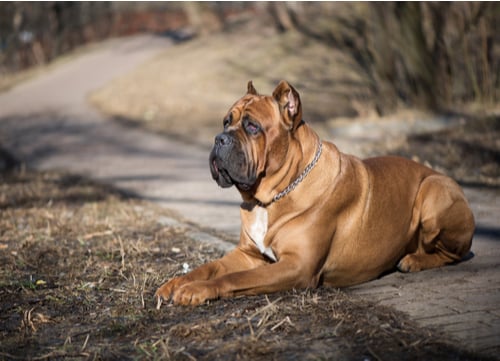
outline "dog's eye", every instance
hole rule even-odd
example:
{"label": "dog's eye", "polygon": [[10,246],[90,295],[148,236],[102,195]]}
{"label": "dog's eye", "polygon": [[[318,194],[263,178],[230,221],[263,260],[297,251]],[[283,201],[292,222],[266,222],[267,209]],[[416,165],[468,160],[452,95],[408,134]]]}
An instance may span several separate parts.
{"label": "dog's eye", "polygon": [[223,123],[223,127],[226,128],[232,123],[233,118],[232,114],[229,114],[225,119],[224,117]]}
{"label": "dog's eye", "polygon": [[250,135],[255,135],[260,132],[260,127],[258,124],[246,119],[244,122],[244,128],[246,132]]}

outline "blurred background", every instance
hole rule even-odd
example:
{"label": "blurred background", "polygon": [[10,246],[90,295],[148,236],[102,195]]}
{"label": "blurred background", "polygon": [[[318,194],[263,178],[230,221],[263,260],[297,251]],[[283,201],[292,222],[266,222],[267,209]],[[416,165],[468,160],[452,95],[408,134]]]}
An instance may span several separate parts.
{"label": "blurred background", "polygon": [[[471,359],[454,346],[474,348],[498,359],[500,348],[500,104],[500,2],[0,2],[0,286],[0,359],[38,359],[101,356],[111,359],[190,357],[189,351],[203,359],[204,343],[212,350],[208,357],[234,349],[249,360],[252,351],[286,353],[323,358],[357,346],[359,359],[374,359],[390,353],[392,359],[416,358]],[[160,314],[151,312],[154,290],[164,279],[209,260],[237,241],[240,230],[240,196],[236,189],[220,189],[210,177],[208,155],[228,108],[245,93],[250,79],[261,94],[270,94],[281,79],[289,80],[301,95],[304,117],[324,140],[334,141],[341,151],[363,157],[385,154],[403,155],[453,177],[462,186],[476,218],[477,226],[473,244],[474,257],[459,266],[411,277],[395,273],[358,289],[360,297],[407,312],[412,318],[439,331],[438,338],[417,329],[386,307],[387,316],[374,316],[372,306],[345,306],[352,314],[323,312],[319,325],[333,325],[312,338],[297,338],[310,322],[306,311],[294,318],[262,315],[266,321],[248,338],[248,316],[256,302],[210,305],[231,318],[229,330],[241,347],[222,334],[219,342],[214,332],[227,322],[215,314],[206,328],[187,334],[194,324],[206,325],[206,307],[199,313],[167,307]],[[339,309],[337,292],[330,303],[326,293],[305,293],[313,310]],[[272,304],[288,313],[287,298],[278,297]],[[371,337],[383,328],[384,343]],[[457,341],[446,341],[440,327]],[[390,328],[399,336],[385,337]],[[260,334],[263,347],[255,346]],[[205,341],[214,337],[215,347]]]}
{"label": "blurred background", "polygon": [[[370,144],[369,149],[353,150],[363,155],[392,152],[427,161],[449,172],[464,167],[455,177],[463,177],[474,166],[474,175],[490,183],[498,182],[500,157],[499,131],[500,63],[500,2],[400,2],[396,3],[290,2],[1,2],[0,9],[0,89],[8,89],[32,69],[42,67],[86,45],[112,38],[147,32],[171,39],[174,45],[147,63],[90,94],[89,101],[101,111],[118,119],[125,119],[158,132],[186,137],[208,147],[219,129],[224,111],[246,90],[246,82],[251,79],[259,92],[269,94],[281,78],[289,81],[301,92],[306,120],[313,123],[326,139],[355,134],[352,139]],[[351,126],[354,120],[366,123],[362,129]],[[366,122],[378,124],[371,128]]]}
{"label": "blurred background", "polygon": [[[115,36],[129,35],[140,32],[152,32],[165,35],[176,36],[175,32],[190,27],[190,34],[177,34],[178,40],[184,40],[192,35],[208,35],[221,32],[230,33],[241,27],[253,25],[251,32],[266,26],[274,27],[276,34],[294,30],[305,37],[294,43],[284,44],[284,49],[292,52],[308,39],[323,43],[333,50],[343,52],[356,70],[365,89],[359,89],[350,97],[371,98],[375,112],[382,114],[389,112],[400,105],[419,106],[432,109],[446,109],[455,104],[461,105],[475,101],[490,104],[498,100],[500,81],[499,39],[500,35],[500,5],[496,3],[467,2],[415,3],[301,3],[275,2],[271,3],[191,2],[180,3],[158,2],[3,2],[0,6],[0,68],[2,73],[17,71],[49,62],[55,58],[84,44]],[[325,82],[336,80],[331,74],[314,74]],[[312,65],[307,73],[294,76],[307,77],[316,70]],[[317,61],[318,54],[309,54],[310,61]],[[248,53],[260,50],[248,48]]]}

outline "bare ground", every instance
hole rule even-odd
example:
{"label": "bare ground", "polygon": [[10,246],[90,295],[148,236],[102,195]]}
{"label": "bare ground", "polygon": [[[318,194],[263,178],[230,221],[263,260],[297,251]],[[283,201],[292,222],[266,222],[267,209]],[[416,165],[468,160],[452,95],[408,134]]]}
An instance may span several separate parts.
{"label": "bare ground", "polygon": [[407,138],[405,144],[394,152],[403,156],[412,157],[422,162],[427,162],[434,168],[449,175],[465,185],[492,187],[498,188],[500,184],[500,116],[476,116],[457,124],[453,127],[435,132],[411,135]]}
{"label": "bare ground", "polygon": [[149,359],[202,360],[224,359],[281,360],[333,359],[344,360],[482,360],[487,359],[461,349],[457,343],[436,331],[419,327],[404,314],[331,288],[279,293],[271,295],[218,300],[197,308],[168,305],[157,311],[153,297],[154,289],[166,279],[221,255],[219,250],[198,243],[187,236],[188,225],[174,222],[172,227],[164,221],[176,216],[169,211],[147,202],[129,197],[112,188],[67,173],[45,172],[39,173],[25,170],[0,174],[0,255],[2,267],[0,273],[0,359],[60,360],[64,359],[127,360]]}

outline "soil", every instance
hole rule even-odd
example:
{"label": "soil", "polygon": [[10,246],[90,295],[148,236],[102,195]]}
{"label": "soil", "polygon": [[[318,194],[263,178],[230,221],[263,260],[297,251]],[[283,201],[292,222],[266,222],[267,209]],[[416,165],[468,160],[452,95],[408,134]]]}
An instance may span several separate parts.
{"label": "soil", "polygon": [[2,265],[0,275],[0,360],[57,360],[70,359],[119,360],[161,359],[184,360],[243,359],[262,360],[274,359],[279,360],[333,359],[344,360],[486,360],[460,348],[455,341],[434,330],[419,327],[404,314],[332,288],[278,293],[271,295],[218,300],[199,307],[184,307],[167,304],[157,311],[153,291],[165,280],[203,263],[221,256],[221,251],[189,238],[186,233],[189,226],[174,221],[170,227],[165,220],[176,216],[169,211],[147,202],[129,197],[114,189],[71,174],[22,170],[0,174],[0,261]]}
{"label": "soil", "polygon": [[428,164],[440,171],[451,176],[465,186],[500,187],[500,116],[487,116],[485,117],[473,117],[448,129],[426,133],[407,136],[406,144],[394,151],[397,155],[407,156]]}

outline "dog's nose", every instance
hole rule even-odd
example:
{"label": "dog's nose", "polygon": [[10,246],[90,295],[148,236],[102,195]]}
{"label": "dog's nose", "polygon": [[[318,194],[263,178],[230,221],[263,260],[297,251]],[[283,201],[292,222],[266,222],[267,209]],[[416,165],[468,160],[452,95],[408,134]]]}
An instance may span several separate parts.
{"label": "dog's nose", "polygon": [[218,146],[229,146],[232,142],[232,138],[228,135],[226,133],[222,133],[218,135],[217,135],[215,139],[215,145]]}

